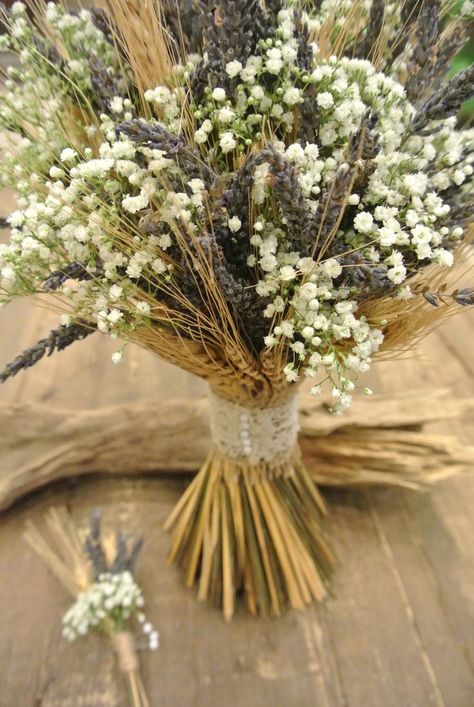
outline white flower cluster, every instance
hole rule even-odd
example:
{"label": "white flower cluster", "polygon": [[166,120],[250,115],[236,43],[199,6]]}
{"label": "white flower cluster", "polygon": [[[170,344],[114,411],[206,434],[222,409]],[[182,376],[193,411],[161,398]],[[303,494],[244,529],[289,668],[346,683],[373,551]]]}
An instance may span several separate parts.
{"label": "white flower cluster", "polygon": [[[195,112],[195,118],[199,121],[195,136],[196,143],[206,145],[210,155],[217,159],[235,151],[242,152],[262,138],[262,129],[266,120],[271,120],[274,131],[283,136],[291,132],[294,120],[294,108],[303,101],[305,84],[313,80],[297,67],[298,48],[291,11],[279,12],[279,22],[274,37],[262,41],[259,54],[250,56],[244,65],[238,61],[231,61],[226,66],[227,75],[238,82],[232,95],[226,95],[225,89],[220,87],[208,90],[206,100]],[[264,77],[269,75],[273,78],[270,86]],[[313,45],[314,52],[318,51],[317,45]],[[304,18],[309,21],[309,17],[304,12]]]}
{"label": "white flower cluster", "polygon": [[[65,149],[64,158],[70,160],[74,151],[70,149],[67,125],[61,124],[58,116],[73,114],[73,104],[79,94],[85,97],[92,92],[89,60],[93,55],[111,76],[115,75],[119,91],[126,85],[120,75],[115,51],[94,24],[90,12],[85,10],[72,14],[56,3],[47,3],[46,10],[49,31],[56,41],[71,58],[66,62],[39,37],[37,30],[28,17],[25,3],[17,2],[12,6],[9,30],[0,37],[0,51],[14,51],[20,61],[7,69],[8,76],[0,100],[0,126],[11,132],[2,150],[2,167],[0,178],[1,185],[13,187],[20,197],[19,206],[26,206],[26,199],[40,189],[46,174],[61,181],[65,176],[60,155]],[[92,138],[97,131],[95,124],[86,121],[83,126],[86,135]],[[70,121],[80,128],[83,121],[79,115]],[[22,137],[15,139],[11,137],[12,133]],[[24,125],[29,125],[25,135]],[[126,100],[122,106],[126,111]]]}
{"label": "white flower cluster", "polygon": [[67,640],[72,641],[84,636],[92,630],[99,629],[115,631],[123,630],[126,623],[132,616],[137,615],[139,622],[143,624],[144,633],[148,636],[150,649],[157,650],[159,643],[158,635],[140,610],[145,605],[142,593],[129,570],[121,573],[105,573],[99,576],[97,580],[87,592],[79,594],[76,601],[63,617],[63,635]]}
{"label": "white flower cluster", "polygon": [[[432,261],[449,267],[453,261],[452,251],[441,246],[460,238],[463,229],[436,225],[445,218],[451,208],[442,201],[442,191],[472,175],[472,164],[459,164],[458,153],[473,136],[470,132],[456,133],[453,120],[448,120],[433,137],[405,138],[414,110],[406,98],[403,87],[391,78],[377,72],[370,62],[354,59],[319,60],[316,54],[314,69],[306,81],[317,88],[317,103],[321,109],[319,120],[319,144],[275,144],[298,171],[298,180],[309,212],[316,213],[322,189],[329,185],[338,169],[345,166],[347,140],[356,133],[368,108],[379,115],[377,130],[380,148],[368,186],[363,194],[351,193],[346,204],[352,208],[353,220],[340,235],[345,241],[347,251],[362,252],[367,261],[380,268],[394,287],[401,285],[418,263]],[[267,186],[268,166],[263,164],[256,170],[252,195],[254,203],[261,206],[261,215],[254,221],[250,242],[254,249],[247,259],[249,267],[259,266],[262,276],[256,287],[257,293],[269,301],[263,314],[277,323],[264,342],[270,347],[285,341],[294,355],[285,370],[288,381],[297,381],[301,372],[312,377],[320,375],[332,381],[336,399],[335,412],[347,407],[353,385],[346,373],[359,373],[368,370],[372,354],[379,348],[383,338],[381,331],[357,316],[357,302],[350,299],[352,292],[346,287],[337,285],[343,270],[336,259],[317,262],[288,251],[284,221],[265,219],[266,198],[271,199],[271,185]],[[288,13],[282,11],[280,18],[285,29],[292,26]],[[239,223],[238,214],[231,213],[229,224]],[[264,91],[262,86],[255,85],[257,71],[253,77],[253,90]],[[313,388],[314,394],[320,390],[319,381]],[[400,296],[410,296],[406,287]],[[288,61],[295,61],[290,52]]]}
{"label": "white flower cluster", "polygon": [[185,93],[183,87],[176,87],[172,89],[163,86],[159,86],[154,89],[150,89],[146,91],[144,96],[146,101],[152,105],[166,123],[170,131],[175,132],[179,132],[180,120],[180,113]]}
{"label": "white flower cluster", "polygon": [[[282,342],[286,343],[292,353],[292,358],[285,368],[286,379],[290,382],[297,381],[302,373],[315,381],[310,390],[312,395],[318,395],[324,382],[331,381],[334,399],[333,412],[338,414],[350,405],[354,384],[350,377],[369,371],[372,354],[377,351],[383,340],[382,331],[370,325],[363,316],[356,317],[357,303],[348,299],[348,289],[335,284],[343,271],[336,259],[328,259],[317,264],[310,258],[299,258],[297,254],[276,255],[268,251],[276,251],[278,236],[271,224],[266,224],[262,234],[252,239],[266,263],[269,256],[276,261],[271,273],[257,285],[257,292],[263,296],[273,295],[274,299],[265,309],[265,315],[277,322],[272,331],[265,339],[265,344],[271,348]],[[288,300],[292,306],[284,319],[279,318],[286,314]]]}

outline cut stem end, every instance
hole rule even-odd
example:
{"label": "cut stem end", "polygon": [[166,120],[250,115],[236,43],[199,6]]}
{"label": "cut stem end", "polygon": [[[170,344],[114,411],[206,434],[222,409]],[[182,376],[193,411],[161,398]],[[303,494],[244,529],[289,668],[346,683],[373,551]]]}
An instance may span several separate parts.
{"label": "cut stem end", "polygon": [[291,457],[274,472],[262,466],[250,466],[232,461],[214,450],[191,483],[166,522],[165,528],[174,530],[168,562],[178,564],[185,572],[187,587],[197,583],[199,600],[209,600],[223,611],[227,621],[234,615],[237,594],[243,594],[249,611],[252,615],[280,616],[287,607],[303,609],[314,601],[322,601],[326,595],[326,584],[334,559],[322,535],[320,521],[325,509],[322,499],[300,458],[299,451],[296,447]]}

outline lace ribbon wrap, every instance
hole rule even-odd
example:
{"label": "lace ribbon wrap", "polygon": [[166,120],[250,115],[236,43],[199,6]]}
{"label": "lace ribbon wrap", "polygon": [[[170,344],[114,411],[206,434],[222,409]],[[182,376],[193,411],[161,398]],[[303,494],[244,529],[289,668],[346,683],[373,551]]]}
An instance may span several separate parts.
{"label": "lace ribbon wrap", "polygon": [[298,416],[298,397],[295,393],[278,406],[266,408],[249,408],[222,398],[217,395],[210,388],[209,395],[210,426],[213,443],[223,456],[242,466],[261,467],[278,474],[279,469],[283,470],[295,452],[299,427]]}

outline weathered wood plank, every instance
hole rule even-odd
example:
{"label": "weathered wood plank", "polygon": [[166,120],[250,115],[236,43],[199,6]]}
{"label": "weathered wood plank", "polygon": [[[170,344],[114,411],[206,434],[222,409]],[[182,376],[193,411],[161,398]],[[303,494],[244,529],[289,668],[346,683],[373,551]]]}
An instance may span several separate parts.
{"label": "weathered wood plank", "polygon": [[[474,583],[472,556],[472,539],[474,535],[474,521],[469,506],[474,496],[474,476],[468,475],[461,479],[454,479],[433,491],[430,496],[402,493],[398,496],[384,492],[374,492],[370,497],[371,506],[382,540],[393,559],[393,570],[400,581],[400,593],[406,600],[416,626],[421,644],[428,655],[445,704],[463,706],[470,703],[474,694],[472,638],[474,634],[472,595]],[[472,378],[461,358],[465,351],[473,320],[472,314],[464,319],[459,318],[426,341],[424,365],[418,366],[413,362],[399,363],[399,369],[405,385],[411,386],[425,384],[428,388],[439,383],[440,378],[453,389],[453,395],[464,395],[474,388]],[[472,426],[467,419],[465,425],[456,425],[449,421],[432,425],[434,431],[454,432],[467,442],[472,442]],[[384,389],[389,390],[398,384],[392,376],[384,380]],[[448,326],[450,345],[445,346]]]}
{"label": "weathered wood plank", "polygon": [[[353,707],[363,707],[367,705],[383,705],[387,707],[398,707],[404,703],[413,706],[442,705],[437,680],[421,647],[410,615],[402,599],[393,570],[393,560],[384,553],[370,510],[370,505],[365,495],[341,491],[331,491],[329,495],[331,512],[328,529],[341,564],[336,571],[334,589],[335,597],[327,602],[328,623],[338,660],[339,670],[349,704]],[[392,490],[389,495],[396,495],[398,491]]]}
{"label": "weathered wood plank", "polygon": [[[399,587],[400,594],[412,619],[421,646],[426,655],[439,687],[444,703],[450,707],[463,707],[469,704],[473,694],[474,686],[471,663],[465,642],[460,637],[447,610],[444,595],[444,587],[440,585],[437,568],[433,567],[423,538],[418,528],[419,516],[427,513],[433,505],[424,497],[420,514],[413,515],[404,493],[396,494],[378,491],[371,495],[375,524],[388,559],[392,564],[393,572]],[[443,570],[449,578],[447,584],[454,585],[456,580],[449,571],[449,557],[445,555]],[[436,529],[435,534],[438,545],[440,541],[440,518],[435,516]],[[467,592],[463,600],[463,615],[467,621],[465,611],[469,603]],[[459,547],[454,550],[455,566],[459,564]],[[469,573],[462,572],[462,580],[467,587]],[[458,588],[450,589],[457,594]]]}

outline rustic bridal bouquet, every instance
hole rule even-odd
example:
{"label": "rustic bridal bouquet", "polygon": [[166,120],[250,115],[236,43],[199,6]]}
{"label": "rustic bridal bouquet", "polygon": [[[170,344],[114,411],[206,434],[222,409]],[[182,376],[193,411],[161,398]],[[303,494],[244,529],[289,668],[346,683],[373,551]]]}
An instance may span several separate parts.
{"label": "rustic bridal bouquet", "polygon": [[27,9],[18,1],[4,17],[3,47],[16,55],[0,100],[0,121],[5,131],[2,180],[18,192],[18,209],[8,217],[12,239],[0,252],[1,300],[30,295],[62,312],[61,326],[5,367],[1,380],[97,331],[121,341],[112,360],[121,361],[126,341],[135,343],[208,381],[213,445],[208,458],[167,520],[174,533],[170,557],[184,567],[188,586],[198,581],[200,599],[209,598],[232,616],[237,592],[243,591],[251,613],[279,615],[286,604],[299,608],[323,596],[332,556],[319,530],[324,505],[298,453],[297,395],[299,383],[309,378],[313,396],[328,386],[336,415],[348,407],[359,376],[368,370],[374,357],[402,352],[445,317],[474,302],[474,293],[464,281],[449,286],[448,273],[454,264],[460,279],[468,267],[469,220],[472,216],[474,130],[457,128],[457,111],[473,91],[474,66],[447,79],[451,59],[464,43],[474,4],[465,2],[460,17],[453,14],[453,3],[436,0],[393,2],[374,0],[294,2],[218,0],[197,5],[153,0],[105,0],[101,7],[70,14],[60,5],[34,0]]}

